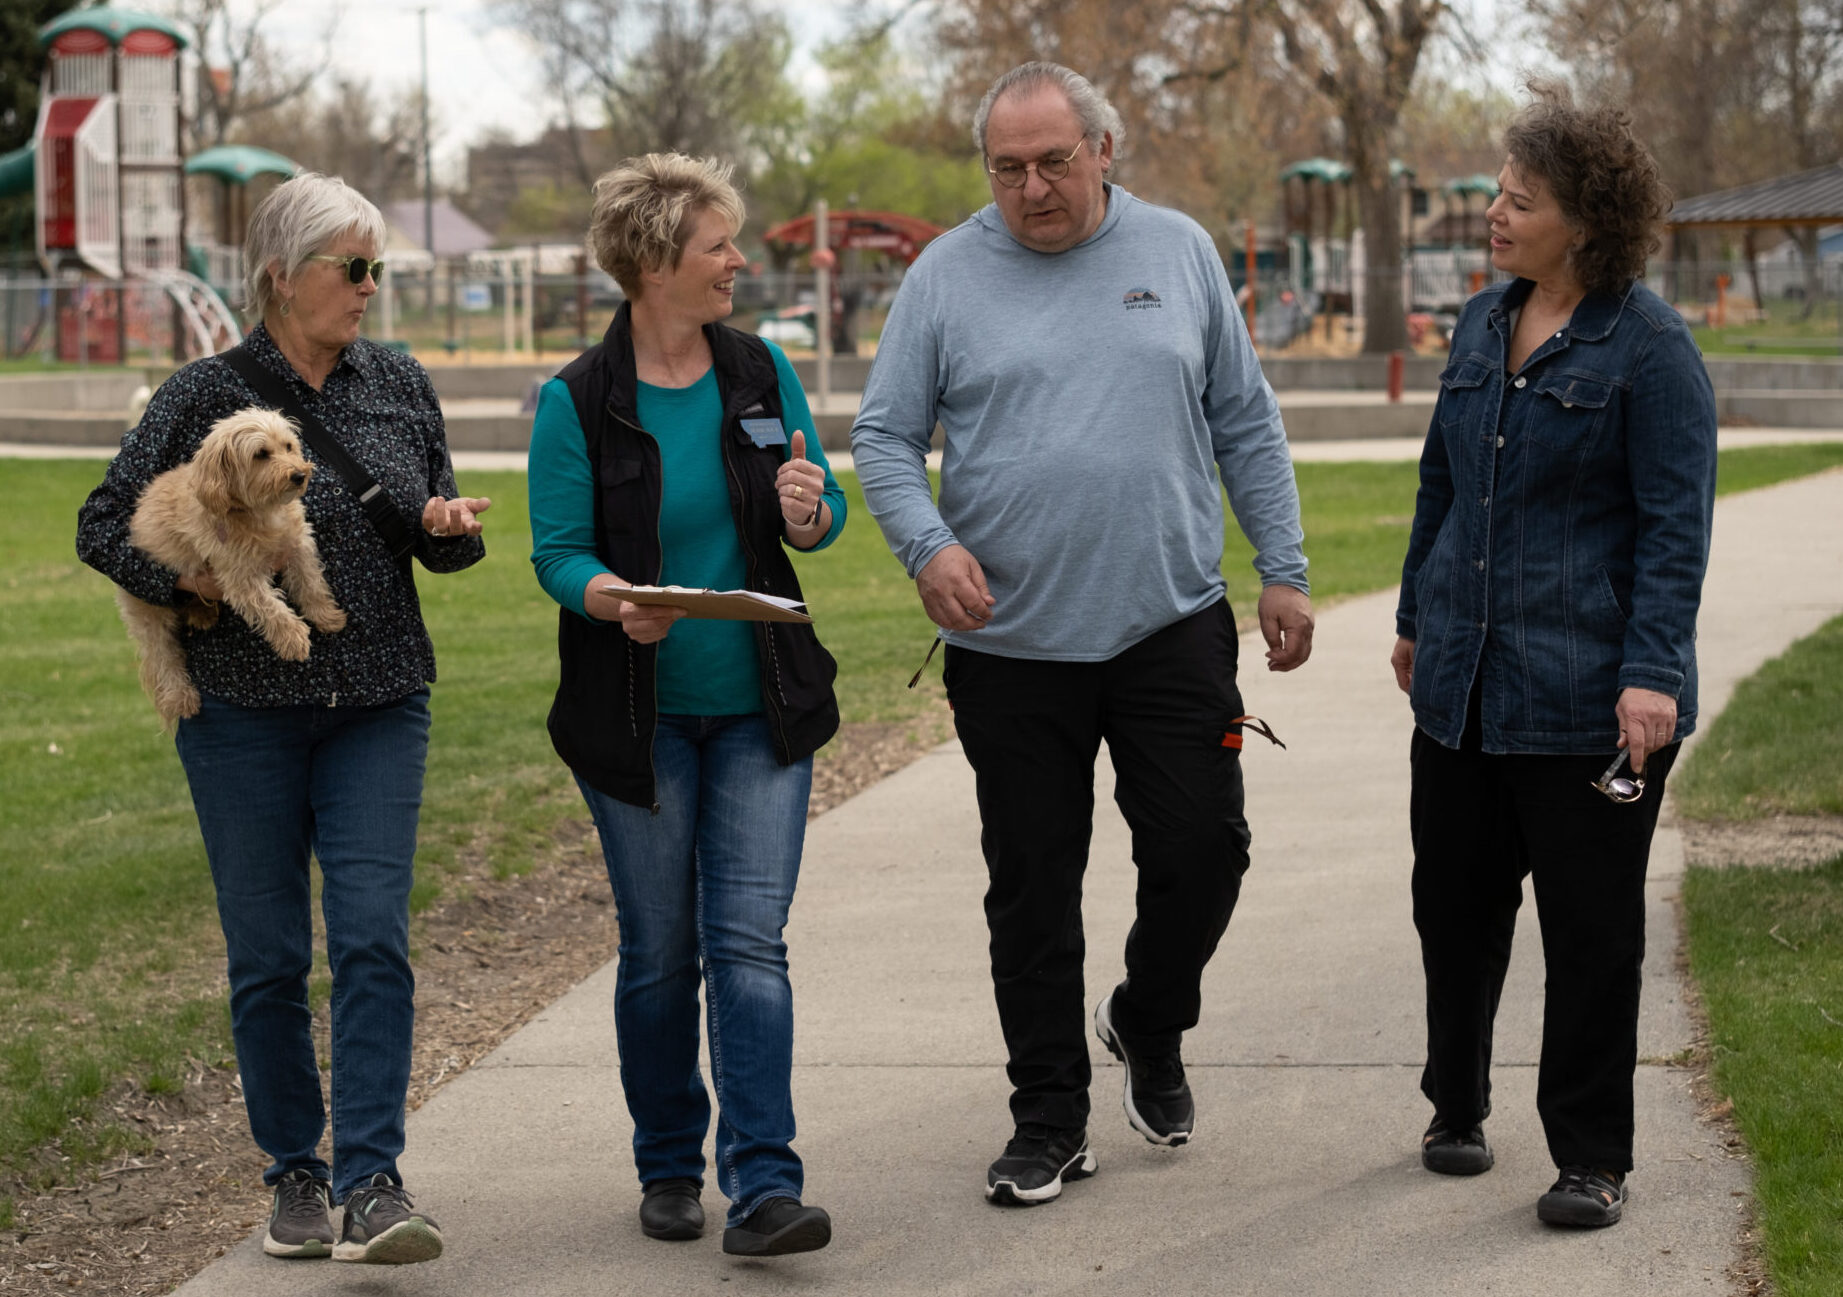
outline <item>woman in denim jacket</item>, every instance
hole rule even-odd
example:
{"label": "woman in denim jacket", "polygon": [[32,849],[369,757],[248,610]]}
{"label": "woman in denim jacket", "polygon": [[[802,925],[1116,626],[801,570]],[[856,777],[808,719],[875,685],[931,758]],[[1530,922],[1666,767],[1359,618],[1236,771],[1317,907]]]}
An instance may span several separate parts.
{"label": "woman in denim jacket", "polygon": [[1648,852],[1670,766],[1696,719],[1695,623],[1709,545],[1716,466],[1714,394],[1690,332],[1673,309],[1638,281],[1669,200],[1653,161],[1616,109],[1578,110],[1547,85],[1531,85],[1537,100],[1511,123],[1499,195],[1488,210],[1493,266],[1515,277],[1479,292],[1461,313],[1424,453],[1391,664],[1413,707],[1412,780],[1413,896],[1427,985],[1428,1055],[1421,1086],[1435,1110],[1421,1153],[1430,1171],[1481,1174],[1494,1161],[1481,1127],[1489,1112],[1492,1029],[1526,873],[1534,878],[1547,972],[1537,1106],[1560,1178],[1537,1202],[1539,1218],[1555,1225],[1609,1225],[1620,1220],[1633,1158],[1633,1095]]}

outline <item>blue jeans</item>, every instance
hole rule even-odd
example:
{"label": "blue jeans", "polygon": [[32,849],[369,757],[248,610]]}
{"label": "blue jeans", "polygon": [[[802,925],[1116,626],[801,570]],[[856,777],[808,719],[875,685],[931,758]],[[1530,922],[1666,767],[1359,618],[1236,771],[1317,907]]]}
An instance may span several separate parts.
{"label": "blue jeans", "polygon": [[710,1102],[698,1065],[699,980],[705,981],[710,1052],[718,1109],[715,1156],[717,1183],[731,1203],[728,1222],[735,1225],[770,1197],[802,1195],[803,1166],[790,1146],[796,1131],[791,1101],[792,999],[782,935],[798,875],[811,782],[811,758],[780,767],[765,716],[660,716],[653,751],[658,812],[616,801],[578,780],[599,833],[620,919],[615,1018],[622,1084],[634,1128],[634,1158],[642,1185],[677,1176],[702,1181]]}
{"label": "blue jeans", "polygon": [[313,952],[309,854],[318,859],[323,877],[322,905],[332,979],[331,1012],[333,1191],[336,1202],[381,1170],[400,1184],[396,1161],[404,1146],[404,1106],[410,1068],[414,984],[408,957],[408,905],[430,720],[427,689],[380,706],[243,708],[206,696],[197,716],[180,721],[176,745],[189,781],[214,883],[227,948],[232,1027],[252,1136],[273,1161],[263,1177],[269,1185],[297,1167],[329,1179],[328,1167],[316,1150],[326,1124],[307,995]]}

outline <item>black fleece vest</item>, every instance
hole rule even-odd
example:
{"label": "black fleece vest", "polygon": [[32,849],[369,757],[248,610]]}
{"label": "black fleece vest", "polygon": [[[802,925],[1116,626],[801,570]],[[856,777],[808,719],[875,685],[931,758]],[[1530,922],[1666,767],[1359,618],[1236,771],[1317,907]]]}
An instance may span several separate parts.
{"label": "black fleece vest", "polygon": [[[560,683],[547,723],[553,744],[565,763],[591,787],[622,802],[656,808],[652,748],[657,719],[655,676],[657,645],[636,645],[617,623],[596,622],[565,608],[559,614]],[[609,571],[634,584],[656,584],[661,566],[659,532],[662,480],[658,442],[639,425],[629,304],[622,304],[602,341],[560,371],[583,429],[593,481],[596,546]],[[741,428],[741,419],[781,417],[778,376],[772,355],[760,339],[719,324],[705,325],[723,408],[720,436],[732,514],[746,561],[747,589],[802,601],[792,562],[785,551],[775,476],[784,456],[781,446],[759,447]],[[776,759],[783,765],[808,757],[835,734],[840,719],[832,687],[837,665],[807,624],[755,622],[754,629],[765,710],[774,736]]]}

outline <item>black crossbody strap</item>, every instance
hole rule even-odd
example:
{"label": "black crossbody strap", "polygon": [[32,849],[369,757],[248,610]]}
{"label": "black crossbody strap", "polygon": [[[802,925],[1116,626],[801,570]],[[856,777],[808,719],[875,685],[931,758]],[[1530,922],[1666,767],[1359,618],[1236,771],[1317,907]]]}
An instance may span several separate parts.
{"label": "black crossbody strap", "polygon": [[292,419],[298,425],[302,437],[319,457],[341,475],[396,561],[407,563],[415,542],[393,500],[320,421],[298,404],[284,383],[241,344],[219,354],[268,405]]}

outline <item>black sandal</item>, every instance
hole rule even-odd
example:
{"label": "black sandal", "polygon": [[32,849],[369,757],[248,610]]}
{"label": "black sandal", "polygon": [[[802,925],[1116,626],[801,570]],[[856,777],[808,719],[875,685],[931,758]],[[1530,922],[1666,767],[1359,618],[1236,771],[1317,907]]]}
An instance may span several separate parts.
{"label": "black sandal", "polygon": [[1566,1166],[1561,1169],[1560,1179],[1538,1200],[1537,1213],[1540,1220],[1550,1224],[1575,1227],[1603,1227],[1618,1223],[1628,1196],[1624,1173],[1595,1170],[1582,1166]]}

